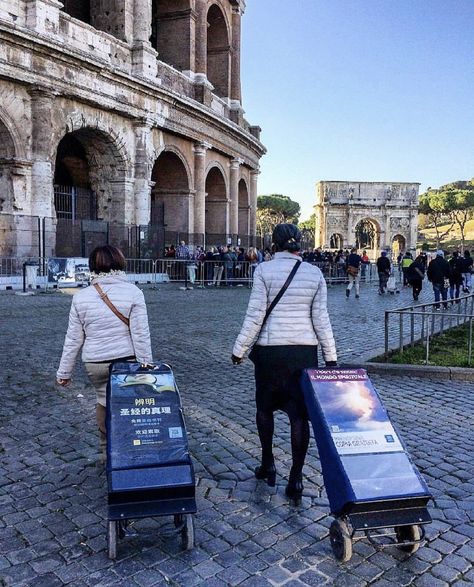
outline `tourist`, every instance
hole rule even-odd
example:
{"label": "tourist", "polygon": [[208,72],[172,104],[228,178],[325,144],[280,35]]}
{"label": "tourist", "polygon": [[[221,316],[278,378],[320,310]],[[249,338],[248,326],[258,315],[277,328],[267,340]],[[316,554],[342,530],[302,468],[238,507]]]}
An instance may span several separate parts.
{"label": "tourist", "polygon": [[78,351],[82,348],[82,357],[87,375],[96,392],[96,416],[100,439],[101,459],[105,463],[106,455],[106,389],[111,361],[133,359],[143,363],[153,362],[146,306],[142,290],[128,282],[125,272],[126,261],[122,252],[113,246],[105,245],[94,249],[89,258],[89,266],[91,273],[91,286],[80,291],[73,297],[69,317],[69,322],[59,367],[56,376],[57,383],[62,386],[69,385]]}
{"label": "tourist", "polygon": [[390,276],[391,270],[391,266],[390,261],[387,255],[386,251],[382,251],[380,257],[378,258],[376,263],[378,272],[379,282],[379,295],[384,294],[387,286],[387,282]]}
{"label": "tourist", "polygon": [[[300,503],[303,489],[302,472],[309,441],[308,416],[299,383],[301,369],[317,367],[317,350],[319,342],[327,366],[335,366],[337,358],[333,334],[328,314],[326,284],[321,272],[317,267],[301,262],[300,251],[301,233],[294,224],[280,224],[273,230],[273,241],[276,248],[275,259],[259,265],[255,272],[254,283],[243,325],[233,348],[232,361],[236,364],[240,364],[247,352],[252,348],[250,358],[255,365],[257,425],[262,451],[261,464],[255,470],[256,479],[265,479],[269,486],[275,486],[276,471],[272,448],[275,410],[283,410],[289,417],[291,429],[292,465],[285,494],[296,503]],[[270,304],[279,294],[292,273],[294,278],[274,308]]]}
{"label": "tourist", "polygon": [[368,279],[368,275],[370,268],[370,260],[367,254],[366,250],[364,250],[361,257],[361,278],[364,278],[366,282]]}
{"label": "tourist", "polygon": [[450,285],[449,292],[451,302],[455,299],[459,302],[460,290],[463,283],[463,277],[462,273],[464,264],[463,259],[459,257],[458,251],[454,251],[451,258],[448,262],[450,269],[450,274],[449,281]]}
{"label": "tourist", "polygon": [[357,254],[357,249],[352,247],[351,252],[347,258],[346,267],[349,282],[346,289],[346,296],[348,299],[353,286],[355,283],[355,298],[359,300],[360,294],[360,269],[362,261],[361,256]]}
{"label": "tourist", "polygon": [[408,250],[404,255],[402,259],[401,264],[403,276],[403,286],[408,286],[409,282],[407,276],[408,269],[413,262],[413,258],[410,252]]}
{"label": "tourist", "polygon": [[448,307],[447,298],[449,285],[450,269],[448,262],[444,259],[444,253],[441,249],[436,252],[436,257],[429,263],[427,273],[428,280],[432,283],[435,300],[435,309],[440,310],[440,297],[443,301],[443,306],[446,310]]}
{"label": "tourist", "polygon": [[413,300],[418,301],[420,294],[422,290],[423,282],[425,275],[425,266],[424,259],[422,255],[418,255],[408,268],[407,273],[407,279],[412,288],[413,294]]}
{"label": "tourist", "polygon": [[473,265],[473,260],[468,250],[464,250],[464,257],[462,266],[463,276],[463,293],[470,293]]}

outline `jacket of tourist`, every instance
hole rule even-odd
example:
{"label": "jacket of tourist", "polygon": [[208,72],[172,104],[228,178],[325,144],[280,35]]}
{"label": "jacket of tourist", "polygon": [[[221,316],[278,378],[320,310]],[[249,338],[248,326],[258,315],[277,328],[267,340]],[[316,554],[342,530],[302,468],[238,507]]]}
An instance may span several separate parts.
{"label": "jacket of tourist", "polygon": [[82,348],[82,361],[87,362],[99,362],[134,356],[141,362],[152,362],[152,355],[146,305],[142,291],[134,285],[128,282],[125,275],[109,275],[92,280],[92,284],[98,283],[117,309],[130,320],[130,328],[118,318],[100,297],[96,289],[91,285],[74,295],[69,316],[69,322],[62,355],[57,374],[57,378],[70,379],[78,352]]}
{"label": "jacket of tourist", "polygon": [[327,309],[327,291],[326,284],[320,269],[307,263],[302,263],[287,290],[273,310],[263,328],[261,328],[267,307],[279,292],[299,257],[289,252],[277,252],[274,259],[258,266],[255,271],[253,288],[244,322],[233,349],[233,355],[242,358],[255,343],[262,346],[303,345],[320,345],[326,362],[337,360],[336,349]]}
{"label": "jacket of tourist", "polygon": [[427,274],[428,280],[434,284],[443,286],[444,282],[444,279],[450,277],[450,268],[448,263],[443,257],[438,255],[430,262],[428,267]]}
{"label": "jacket of tourist", "polygon": [[377,266],[378,273],[383,273],[390,274],[391,266],[390,259],[386,256],[380,256],[377,260],[376,264]]}

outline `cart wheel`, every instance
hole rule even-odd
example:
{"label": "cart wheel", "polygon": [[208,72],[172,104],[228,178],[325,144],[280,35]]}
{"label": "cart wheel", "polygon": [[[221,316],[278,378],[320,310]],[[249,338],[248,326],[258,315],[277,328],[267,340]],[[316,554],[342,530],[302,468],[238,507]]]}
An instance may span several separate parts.
{"label": "cart wheel", "polygon": [[175,528],[179,528],[183,523],[183,515],[181,514],[175,514],[174,517],[174,524]]}
{"label": "cart wheel", "polygon": [[107,534],[108,556],[111,560],[115,560],[117,556],[117,521],[108,521]]}
{"label": "cart wheel", "polygon": [[420,547],[420,543],[410,544],[402,544],[406,541],[409,542],[413,542],[421,540],[421,528],[417,525],[410,525],[408,526],[401,526],[395,527],[395,532],[398,544],[400,549],[405,552],[411,554],[415,553]]}
{"label": "cart wheel", "polygon": [[191,550],[194,546],[194,529],[193,518],[191,514],[187,514],[184,518],[184,526],[181,532],[182,546],[184,550]]}
{"label": "cart wheel", "polygon": [[331,545],[335,558],[341,562],[345,562],[349,561],[352,555],[352,541],[347,523],[339,519],[334,519],[331,525],[329,534]]}

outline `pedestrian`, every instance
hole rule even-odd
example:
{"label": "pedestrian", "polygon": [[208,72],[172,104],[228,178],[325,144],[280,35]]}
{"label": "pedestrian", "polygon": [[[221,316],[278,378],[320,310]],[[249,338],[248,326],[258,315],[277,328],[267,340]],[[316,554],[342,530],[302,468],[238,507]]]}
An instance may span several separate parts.
{"label": "pedestrian", "polygon": [[450,295],[450,299],[453,303],[454,298],[459,303],[460,289],[463,283],[463,277],[462,273],[464,265],[463,259],[459,257],[458,251],[454,251],[451,258],[448,262],[450,269],[450,275],[449,280],[450,286],[449,291]]}
{"label": "pedestrian", "polygon": [[370,260],[367,254],[366,250],[364,250],[361,257],[361,278],[364,278],[366,282],[368,273],[370,273]]}
{"label": "pedestrian", "polygon": [[91,273],[91,285],[74,295],[69,315],[69,322],[59,366],[56,376],[57,383],[62,386],[69,386],[78,351],[82,348],[82,358],[86,372],[96,392],[96,416],[100,439],[101,461],[106,462],[106,389],[109,373],[109,366],[113,361],[134,359],[142,363],[152,363],[152,355],[146,305],[142,291],[134,285],[128,282],[125,272],[126,261],[122,252],[114,246],[106,245],[94,249],[89,258],[89,266]]}
{"label": "pedestrian", "polygon": [[422,255],[418,255],[411,265],[408,267],[407,274],[408,283],[411,285],[413,292],[413,297],[414,301],[418,301],[420,294],[422,290],[423,281],[425,276],[425,264]]}
{"label": "pedestrian", "polygon": [[473,265],[473,260],[468,250],[464,250],[464,257],[462,266],[463,276],[463,293],[470,293]]}
{"label": "pedestrian", "polygon": [[410,252],[407,251],[404,255],[402,259],[401,264],[403,276],[403,286],[407,286],[409,285],[408,276],[407,278],[408,269],[413,262],[413,258]]}
{"label": "pedestrian", "polygon": [[233,364],[240,364],[248,351],[252,349],[250,357],[255,366],[257,425],[262,451],[261,464],[255,470],[255,478],[265,480],[270,487],[275,485],[276,471],[272,449],[275,411],[282,410],[288,415],[291,429],[292,464],[286,491],[287,497],[296,503],[300,503],[303,489],[302,472],[309,441],[308,416],[299,383],[301,369],[318,367],[317,350],[320,345],[327,366],[335,366],[337,359],[335,344],[327,308],[327,293],[325,281],[319,268],[303,262],[300,257],[301,233],[294,224],[280,224],[273,230],[273,241],[276,251],[274,260],[259,265],[254,274],[254,283],[243,325],[234,345],[232,357]]}
{"label": "pedestrian", "polygon": [[391,271],[391,266],[390,261],[387,255],[386,251],[382,251],[380,257],[378,258],[376,263],[378,272],[379,280],[379,295],[382,295],[385,291],[387,286],[387,282],[389,278]]}
{"label": "pedestrian", "polygon": [[349,298],[353,285],[355,285],[355,298],[359,300],[360,294],[360,271],[362,260],[361,256],[357,254],[357,248],[352,248],[350,253],[347,258],[346,265],[346,269],[348,277],[349,282],[346,289],[346,297]]}
{"label": "pedestrian", "polygon": [[442,298],[443,302],[443,306],[446,310],[448,308],[447,297],[450,284],[449,280],[450,276],[450,268],[448,263],[444,257],[444,253],[441,249],[436,252],[436,257],[429,263],[427,273],[428,280],[432,283],[435,300],[435,309],[440,310],[440,299]]}

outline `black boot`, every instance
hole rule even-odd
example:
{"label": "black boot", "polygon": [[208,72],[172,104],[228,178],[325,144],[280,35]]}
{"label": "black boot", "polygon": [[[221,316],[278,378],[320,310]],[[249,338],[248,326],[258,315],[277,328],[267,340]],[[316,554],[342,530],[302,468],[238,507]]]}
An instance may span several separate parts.
{"label": "black boot", "polygon": [[302,477],[302,473],[295,474],[292,472],[290,472],[289,480],[285,492],[286,496],[293,502],[293,505],[298,506],[301,504],[303,489]]}
{"label": "black boot", "polygon": [[256,478],[260,480],[265,480],[268,486],[273,487],[276,485],[276,470],[275,465],[273,459],[269,465],[265,465],[263,464],[255,468],[254,473]]}

